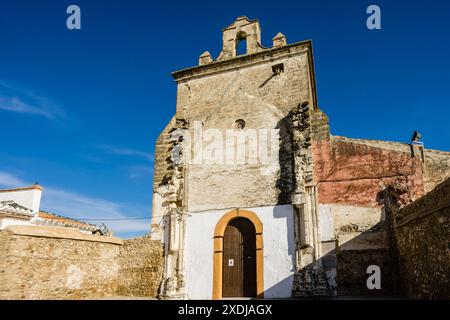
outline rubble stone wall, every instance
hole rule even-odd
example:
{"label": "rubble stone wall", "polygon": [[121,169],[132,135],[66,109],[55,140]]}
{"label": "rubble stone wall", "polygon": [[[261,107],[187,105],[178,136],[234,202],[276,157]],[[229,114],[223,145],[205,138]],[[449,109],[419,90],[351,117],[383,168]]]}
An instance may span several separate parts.
{"label": "rubble stone wall", "polygon": [[[394,292],[392,277],[391,278],[393,264],[388,249],[369,249],[367,250],[342,250],[337,255],[337,286],[339,295],[349,296],[356,295],[364,296],[373,295],[390,295]],[[367,273],[367,268],[371,265],[376,265],[380,267],[381,273],[381,290],[369,290],[366,284],[367,278],[371,275]]]}
{"label": "rubble stone wall", "polygon": [[450,299],[450,179],[448,179],[433,190],[420,199],[401,209],[396,214],[396,232],[397,245],[400,257],[400,267],[407,295],[411,298],[420,299]]}
{"label": "rubble stone wall", "polygon": [[122,247],[122,240],[112,237],[83,234],[78,230],[70,228],[42,226],[10,226],[0,232],[0,299],[94,299],[120,295],[137,296],[156,296],[162,266],[160,245],[145,238],[126,241]]}
{"label": "rubble stone wall", "polygon": [[33,226],[10,226],[0,232],[3,245],[1,249],[3,268],[0,274],[0,299],[87,299],[115,295],[117,286],[117,273],[119,269],[118,256],[121,242],[118,238],[96,236],[83,234],[77,230],[69,228]]}
{"label": "rubble stone wall", "polygon": [[428,192],[434,189],[437,185],[445,180],[450,177],[450,152],[445,152],[433,150],[425,150],[424,155],[424,181],[425,191]]}
{"label": "rubble stone wall", "polygon": [[120,249],[120,267],[118,275],[118,295],[123,296],[138,296],[155,297],[158,295],[158,291],[162,276],[164,259],[163,254],[163,247],[160,241],[151,240],[149,235],[124,241]]}

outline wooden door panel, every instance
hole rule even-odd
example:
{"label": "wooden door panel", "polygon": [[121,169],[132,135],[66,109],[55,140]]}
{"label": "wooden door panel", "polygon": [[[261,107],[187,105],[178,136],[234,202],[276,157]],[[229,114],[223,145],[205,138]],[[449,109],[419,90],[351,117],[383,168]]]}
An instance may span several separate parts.
{"label": "wooden door panel", "polygon": [[223,297],[251,297],[256,296],[256,237],[254,225],[248,219],[242,218],[238,218],[229,223],[225,230],[223,241],[223,280],[222,293]]}
{"label": "wooden door panel", "polygon": [[241,228],[241,232],[242,239],[241,248],[243,263],[243,297],[252,297],[256,296],[256,236],[255,229],[253,225],[250,221],[246,220],[248,223],[243,224]]}
{"label": "wooden door panel", "polygon": [[[224,237],[223,264],[223,297],[238,297],[242,296],[241,287],[242,289],[241,276],[242,270],[241,270],[240,247],[240,233],[238,228],[232,225],[228,225],[225,231]],[[233,261],[232,265],[231,266],[230,261]]]}

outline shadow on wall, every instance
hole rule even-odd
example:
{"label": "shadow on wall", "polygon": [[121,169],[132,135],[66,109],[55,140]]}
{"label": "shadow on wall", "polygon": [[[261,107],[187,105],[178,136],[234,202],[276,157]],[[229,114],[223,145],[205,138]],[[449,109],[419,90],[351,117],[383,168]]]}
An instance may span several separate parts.
{"label": "shadow on wall", "polygon": [[[280,281],[264,291],[264,298],[291,298],[285,294],[287,287],[292,287],[292,298],[322,298],[336,296],[402,296],[392,257],[389,248],[360,249],[361,245],[372,239],[374,235],[378,237],[386,236],[386,222],[379,222],[378,224],[349,241],[338,246],[328,252],[318,260],[308,265],[294,274]],[[380,277],[381,289],[374,289],[370,290],[367,286],[367,280],[373,272],[367,273],[367,268],[372,265],[380,266]]]}
{"label": "shadow on wall", "polygon": [[[337,295],[343,295],[347,296],[356,295],[386,295],[390,296],[400,294],[397,283],[395,263],[388,246],[383,248],[382,242],[377,248],[376,244],[373,249],[367,249],[366,243],[370,243],[372,239],[387,237],[386,222],[379,222],[378,224],[349,241],[335,248],[323,256],[320,261],[327,275],[332,273],[334,267],[336,277]],[[374,265],[380,267],[381,288],[370,290],[367,285],[367,281],[373,272],[368,271],[368,267]],[[377,241],[381,242],[384,240],[380,239]]]}
{"label": "shadow on wall", "polygon": [[264,291],[264,297],[267,298],[290,298],[291,296],[285,294],[286,290],[287,287],[292,289],[292,285],[294,276],[293,274],[274,285]]}
{"label": "shadow on wall", "polygon": [[[268,297],[273,296],[287,283],[292,281],[293,297],[307,297],[341,295],[349,296],[356,295],[397,295],[402,291],[399,287],[397,260],[391,244],[393,243],[391,223],[391,219],[387,218],[367,230],[343,230],[343,232],[360,233],[347,242],[339,244],[335,241],[321,242],[323,255],[320,259],[295,272],[293,276],[283,280],[265,291]],[[294,127],[291,113],[279,121],[276,127],[279,131],[280,138],[279,143],[279,158],[280,174],[276,184],[278,191],[278,205],[291,204],[291,199],[295,190],[294,149],[293,135]],[[366,282],[369,276],[366,269],[371,265],[379,266],[381,270],[381,290],[368,290]],[[308,125],[310,119],[304,118],[305,123],[295,123],[300,129]],[[298,251],[297,244],[293,241],[289,248],[290,252]],[[381,205],[383,204],[382,192],[374,196]],[[310,137],[302,136],[306,144],[310,143]],[[295,255],[292,255],[292,265],[296,266]],[[288,228],[289,232],[293,235],[295,231],[293,227]],[[274,211],[274,217],[280,216],[279,212]]]}
{"label": "shadow on wall", "polygon": [[[403,296],[403,291],[400,280],[398,258],[395,250],[396,246],[393,238],[392,212],[385,210],[384,190],[376,195],[377,201],[383,206],[381,210],[386,211],[383,219],[369,229],[363,231],[358,229],[358,225],[345,225],[340,231],[344,233],[353,233],[357,232],[360,234],[345,242],[331,241],[321,243],[323,256],[316,261],[299,270],[294,276],[293,297],[324,296]],[[378,266],[380,270],[381,289],[369,289],[367,285],[368,278],[372,275],[374,271],[368,271],[368,267],[373,265]]]}
{"label": "shadow on wall", "polygon": [[[338,245],[337,241],[322,242],[322,251],[324,255],[316,261],[299,270],[292,270],[295,274],[286,278],[264,291],[264,295],[268,298],[285,298],[286,287],[292,287],[292,297],[306,298],[337,295],[342,296],[402,296],[403,291],[398,270],[398,259],[395,250],[395,240],[392,236],[393,232],[392,223],[392,212],[388,211],[378,223],[365,231],[358,230],[356,224],[352,230],[350,225],[340,231],[349,233],[358,232],[361,233],[348,241]],[[290,253],[295,253],[296,247],[294,232],[293,212],[282,210],[283,207],[275,207],[273,213],[274,218],[285,218],[287,225],[287,231],[288,249]],[[373,272],[368,272],[367,268],[372,265],[378,266],[380,270],[381,289],[374,289],[370,290],[367,286],[367,280]],[[385,190],[375,196],[380,205],[384,204]],[[296,266],[295,254],[291,254],[292,266]],[[384,210],[383,206],[380,210]]]}
{"label": "shadow on wall", "polygon": [[[380,220],[377,224],[348,241],[337,246],[326,254],[320,260],[327,273],[331,268],[335,267],[336,275],[337,294],[346,296],[357,295],[362,295],[366,296],[375,295],[399,296],[404,294],[401,286],[396,248],[393,225],[393,219],[392,212],[386,208],[386,191],[384,190],[376,194],[376,200],[382,207],[384,219]],[[367,268],[372,265],[380,267],[381,285],[381,289],[369,289],[367,285],[367,280],[373,273]],[[342,230],[352,232],[353,230]]]}
{"label": "shadow on wall", "polygon": [[293,180],[294,174],[293,141],[292,139],[293,127],[290,114],[278,121],[276,128],[279,130],[279,151],[278,158],[279,162],[280,174],[276,184],[276,186],[279,191],[277,205],[287,204],[291,204],[291,199],[294,189]]}

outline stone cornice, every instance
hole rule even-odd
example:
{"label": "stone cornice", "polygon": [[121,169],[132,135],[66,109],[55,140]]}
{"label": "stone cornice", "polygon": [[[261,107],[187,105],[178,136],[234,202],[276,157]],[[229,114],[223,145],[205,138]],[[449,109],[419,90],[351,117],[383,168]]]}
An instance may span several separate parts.
{"label": "stone cornice", "polygon": [[263,51],[257,53],[244,55],[229,59],[217,61],[204,65],[191,67],[173,72],[171,74],[176,81],[179,82],[195,77],[210,75],[217,72],[221,72],[238,67],[264,62],[269,59],[273,59],[305,52],[312,49],[312,40],[306,40],[281,47],[266,49]]}

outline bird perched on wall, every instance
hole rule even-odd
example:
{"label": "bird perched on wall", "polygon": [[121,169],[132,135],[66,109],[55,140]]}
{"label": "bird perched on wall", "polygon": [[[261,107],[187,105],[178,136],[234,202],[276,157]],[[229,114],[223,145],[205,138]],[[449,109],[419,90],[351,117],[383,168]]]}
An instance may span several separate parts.
{"label": "bird perched on wall", "polygon": [[420,140],[422,136],[418,131],[414,131],[411,141],[416,142],[420,141]]}

